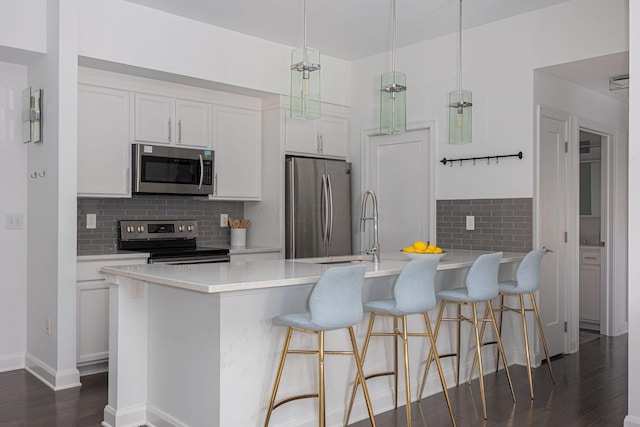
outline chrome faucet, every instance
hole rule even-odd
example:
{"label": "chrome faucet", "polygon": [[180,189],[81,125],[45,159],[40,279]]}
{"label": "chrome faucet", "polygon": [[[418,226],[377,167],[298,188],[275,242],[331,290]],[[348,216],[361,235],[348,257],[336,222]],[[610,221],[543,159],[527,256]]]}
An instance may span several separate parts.
{"label": "chrome faucet", "polygon": [[[373,246],[364,252],[373,256],[373,262],[377,264],[380,262],[380,246],[378,232],[378,209],[377,198],[373,190],[370,189],[365,192],[362,203],[361,214],[361,230],[364,234],[365,230],[366,221],[371,220],[373,223]],[[372,200],[372,217],[366,217],[366,209],[367,201],[370,197]]]}

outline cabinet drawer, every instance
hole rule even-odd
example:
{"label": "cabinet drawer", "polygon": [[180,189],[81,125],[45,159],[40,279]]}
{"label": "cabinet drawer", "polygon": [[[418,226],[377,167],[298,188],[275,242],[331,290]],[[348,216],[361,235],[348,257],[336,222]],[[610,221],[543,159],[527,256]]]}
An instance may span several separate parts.
{"label": "cabinet drawer", "polygon": [[587,264],[600,265],[601,263],[601,254],[600,250],[583,250],[585,251],[581,251],[581,258],[580,260],[581,264]]}

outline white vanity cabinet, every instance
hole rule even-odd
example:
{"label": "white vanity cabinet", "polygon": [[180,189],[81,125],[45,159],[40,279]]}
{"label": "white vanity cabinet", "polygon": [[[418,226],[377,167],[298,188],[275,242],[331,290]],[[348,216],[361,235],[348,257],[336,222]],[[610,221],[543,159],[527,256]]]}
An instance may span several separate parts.
{"label": "white vanity cabinet", "polygon": [[222,105],[213,105],[214,136],[212,147],[215,153],[214,176],[214,193],[209,198],[213,200],[247,200],[260,201],[262,193],[262,138],[261,111],[253,109]]}
{"label": "white vanity cabinet", "polygon": [[87,84],[78,84],[78,163],[77,192],[79,197],[130,197],[130,161],[131,151],[129,139],[130,93],[127,91]]}
{"label": "white vanity cabinet", "polygon": [[82,374],[89,374],[105,370],[109,355],[109,286],[100,270],[104,266],[145,264],[149,254],[130,254],[132,255],[78,256],[77,266],[77,364]]}
{"label": "white vanity cabinet", "polygon": [[304,120],[290,117],[287,113],[286,122],[286,137],[285,142],[287,154],[297,154],[318,156],[334,158],[347,158],[348,154],[349,124],[348,111],[343,111],[346,107],[328,106],[323,105],[323,112],[321,118],[317,120]]}
{"label": "white vanity cabinet", "polygon": [[600,313],[602,276],[601,259],[602,248],[598,247],[590,247],[582,246],[579,251],[580,255],[579,274],[579,313],[580,327],[588,329],[600,330]]}
{"label": "white vanity cabinet", "polygon": [[141,93],[135,93],[134,124],[134,140],[140,142],[160,143],[203,148],[208,148],[211,144],[211,132],[210,107],[207,103],[198,101],[167,97],[153,94]]}

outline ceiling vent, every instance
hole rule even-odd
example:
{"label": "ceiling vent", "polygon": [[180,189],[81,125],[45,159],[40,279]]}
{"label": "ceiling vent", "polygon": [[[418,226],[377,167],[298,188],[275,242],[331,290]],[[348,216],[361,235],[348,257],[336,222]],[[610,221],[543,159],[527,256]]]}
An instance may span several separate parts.
{"label": "ceiling vent", "polygon": [[623,75],[619,75],[610,77],[609,82],[609,91],[615,91],[629,88],[629,74],[625,74]]}

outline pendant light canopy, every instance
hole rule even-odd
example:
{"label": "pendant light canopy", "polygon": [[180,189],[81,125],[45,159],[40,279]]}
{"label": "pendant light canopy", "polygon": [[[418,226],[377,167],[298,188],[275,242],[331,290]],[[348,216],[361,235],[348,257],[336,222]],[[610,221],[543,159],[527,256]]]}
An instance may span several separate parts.
{"label": "pendant light canopy", "polygon": [[304,16],[304,42],[303,47],[292,51],[291,72],[290,105],[290,113],[291,117],[306,119],[318,119],[320,116],[320,107],[321,103],[320,94],[320,54],[318,50],[306,47],[306,0],[303,0]]}
{"label": "pendant light canopy", "polygon": [[389,134],[406,133],[406,74],[395,71],[395,53],[396,31],[396,0],[392,0],[393,35],[392,44],[392,71],[382,74],[381,79],[380,126],[380,133]]}
{"label": "pendant light canopy", "polygon": [[462,0],[459,0],[459,22],[458,45],[457,78],[457,90],[449,93],[449,131],[448,144],[466,144],[471,143],[472,117],[472,95],[471,91],[463,90],[462,87]]}

